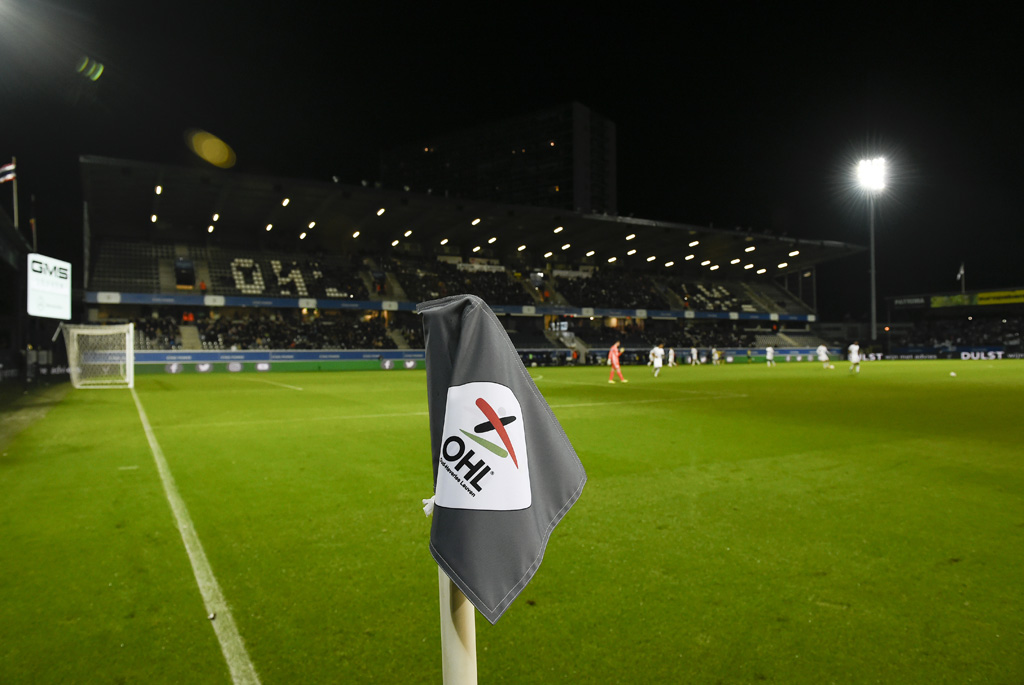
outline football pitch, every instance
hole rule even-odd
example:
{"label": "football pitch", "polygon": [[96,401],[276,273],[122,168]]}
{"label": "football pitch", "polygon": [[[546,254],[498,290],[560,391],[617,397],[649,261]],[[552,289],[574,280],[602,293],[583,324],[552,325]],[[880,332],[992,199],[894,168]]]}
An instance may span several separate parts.
{"label": "football pitch", "polygon": [[[807,362],[666,368],[656,380],[647,367],[622,367],[629,384],[608,384],[608,367],[534,368],[530,371],[587,468],[588,482],[579,501],[553,533],[540,571],[495,627],[476,619],[480,683],[1022,683],[1024,667],[1024,361],[865,362],[860,375]],[[132,390],[75,390],[4,446],[0,459],[0,683],[230,683],[254,672],[262,683],[440,683],[438,581],[420,501],[433,493],[424,371],[399,370],[322,373],[140,375]]]}

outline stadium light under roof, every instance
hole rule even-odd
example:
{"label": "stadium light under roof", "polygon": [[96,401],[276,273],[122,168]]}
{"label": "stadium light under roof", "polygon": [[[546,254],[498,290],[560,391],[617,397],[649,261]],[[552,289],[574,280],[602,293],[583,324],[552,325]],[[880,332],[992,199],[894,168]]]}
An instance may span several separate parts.
{"label": "stadium light under roof", "polygon": [[377,216],[382,216],[385,212],[386,211],[385,208],[380,208],[377,212]]}
{"label": "stadium light under roof", "polygon": [[744,251],[748,253],[756,250],[756,247],[754,246],[747,246]]}

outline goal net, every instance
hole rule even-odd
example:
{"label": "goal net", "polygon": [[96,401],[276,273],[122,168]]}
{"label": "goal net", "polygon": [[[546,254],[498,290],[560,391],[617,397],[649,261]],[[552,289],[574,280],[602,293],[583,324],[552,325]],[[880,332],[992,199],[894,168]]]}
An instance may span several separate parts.
{"label": "goal net", "polygon": [[69,371],[73,388],[132,388],[134,384],[134,327],[131,323],[119,325],[62,325],[67,350]]}

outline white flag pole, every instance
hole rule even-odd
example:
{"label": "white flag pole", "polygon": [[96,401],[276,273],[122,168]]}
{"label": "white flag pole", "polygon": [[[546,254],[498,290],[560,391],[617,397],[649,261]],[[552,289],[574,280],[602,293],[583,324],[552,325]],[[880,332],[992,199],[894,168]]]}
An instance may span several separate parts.
{"label": "white flag pole", "polygon": [[18,198],[17,185],[16,157],[12,156],[11,163],[15,168],[15,175],[12,180],[13,204],[13,224],[16,230],[20,228],[19,223]]}
{"label": "white flag pole", "polygon": [[440,567],[438,567],[443,681],[444,685],[477,685],[477,670],[475,628],[475,609],[463,593],[450,579]]}

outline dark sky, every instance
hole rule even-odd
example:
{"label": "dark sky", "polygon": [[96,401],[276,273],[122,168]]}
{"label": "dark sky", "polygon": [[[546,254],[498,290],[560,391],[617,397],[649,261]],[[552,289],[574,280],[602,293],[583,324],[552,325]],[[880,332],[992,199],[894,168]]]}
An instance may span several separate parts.
{"label": "dark sky", "polygon": [[[1024,286],[1018,261],[1024,251],[1024,52],[1020,47],[1021,12],[955,3],[716,3],[721,9],[636,3],[599,11],[586,4],[465,5],[456,10],[423,3],[324,3],[118,2],[0,0],[0,159],[17,155],[24,225],[28,193],[35,193],[41,252],[79,262],[81,218],[76,157],[91,154],[167,163],[200,164],[183,145],[183,130],[200,127],[222,137],[238,154],[238,171],[352,182],[374,178],[380,149],[576,99],[617,123],[620,214],[729,228],[740,226],[800,237],[868,244],[866,201],[851,185],[853,165],[860,157],[885,155],[894,173],[877,214],[878,287],[880,296],[960,289],[954,275],[964,261],[969,289]],[[869,303],[867,255],[825,266],[819,272],[825,316],[865,316]],[[104,63],[104,74],[94,83],[74,72],[83,55]],[[0,186],[0,206],[10,213],[10,185]]]}

